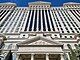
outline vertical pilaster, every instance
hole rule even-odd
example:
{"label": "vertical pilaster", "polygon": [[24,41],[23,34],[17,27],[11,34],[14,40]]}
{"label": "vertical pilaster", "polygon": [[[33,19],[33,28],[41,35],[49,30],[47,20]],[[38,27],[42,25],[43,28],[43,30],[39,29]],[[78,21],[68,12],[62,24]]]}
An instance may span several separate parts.
{"label": "vertical pilaster", "polygon": [[61,60],[64,60],[63,54],[61,54]]}
{"label": "vertical pilaster", "polygon": [[49,54],[46,54],[46,60],[49,60]]}
{"label": "vertical pilaster", "polygon": [[34,54],[31,54],[31,60],[34,60]]}
{"label": "vertical pilaster", "polygon": [[16,53],[12,53],[12,60],[16,60]]}
{"label": "vertical pilaster", "polygon": [[16,60],[19,60],[19,55],[17,53]]}

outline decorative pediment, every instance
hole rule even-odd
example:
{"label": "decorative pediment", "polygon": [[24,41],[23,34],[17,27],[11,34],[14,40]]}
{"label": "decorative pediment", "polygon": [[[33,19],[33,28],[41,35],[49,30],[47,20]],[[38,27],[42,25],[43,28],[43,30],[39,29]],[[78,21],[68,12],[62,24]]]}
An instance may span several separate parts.
{"label": "decorative pediment", "polygon": [[47,4],[51,5],[51,3],[50,2],[38,1],[36,2],[31,2],[27,4],[32,5],[43,5]]}
{"label": "decorative pediment", "polygon": [[28,40],[21,42],[17,44],[18,46],[25,45],[29,46],[32,45],[64,45],[62,43],[58,42],[55,41],[49,38],[40,36],[35,37],[30,39],[26,39]]}
{"label": "decorative pediment", "polygon": [[53,44],[42,40],[38,40],[38,41],[33,42],[27,45],[51,45]]}

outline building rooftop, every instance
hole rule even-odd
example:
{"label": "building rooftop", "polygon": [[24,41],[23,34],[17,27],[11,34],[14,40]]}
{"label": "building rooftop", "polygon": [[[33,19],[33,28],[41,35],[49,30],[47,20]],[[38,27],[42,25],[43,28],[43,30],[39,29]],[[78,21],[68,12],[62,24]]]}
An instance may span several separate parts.
{"label": "building rooftop", "polygon": [[37,2],[31,2],[27,4],[31,5],[30,4],[34,5],[39,4],[47,4],[51,5],[51,3],[49,2],[39,1],[35,1]]}
{"label": "building rooftop", "polygon": [[[73,6],[69,6],[63,7],[65,6],[59,7],[53,7],[49,6],[52,4],[49,2],[38,1],[36,2],[30,2],[29,5],[31,6],[27,7],[22,8],[24,7],[16,7],[15,5],[11,6],[10,4],[15,4],[13,3],[5,3],[8,4],[4,6],[0,6],[1,11],[0,9],[0,14],[1,12],[0,16],[1,14],[0,20],[1,18],[0,25],[0,33],[15,33],[26,32],[24,31],[29,32],[31,32],[38,31],[36,32],[40,31],[42,32],[47,31],[47,32],[51,31],[63,33],[80,33],[80,17],[79,15],[80,11],[79,13],[80,7],[80,5],[76,5],[75,7],[75,4],[70,2],[71,3],[66,3],[69,4],[74,4]],[[5,4],[4,2],[3,5]],[[0,4],[1,5],[3,3]]]}

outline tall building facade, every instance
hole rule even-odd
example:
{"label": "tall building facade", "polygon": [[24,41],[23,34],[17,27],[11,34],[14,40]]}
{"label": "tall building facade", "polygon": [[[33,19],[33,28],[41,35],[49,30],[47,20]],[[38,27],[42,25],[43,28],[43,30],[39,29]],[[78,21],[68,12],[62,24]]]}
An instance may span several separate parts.
{"label": "tall building facade", "polygon": [[[18,6],[14,3],[0,3],[0,35],[1,45],[3,45],[1,49],[1,55],[0,55],[2,60],[6,59],[6,55],[8,58],[8,52],[11,51],[12,55],[12,60],[65,60],[64,52],[68,58],[69,60],[69,56],[68,52],[70,52],[70,51],[67,46],[67,44],[70,44],[73,49],[75,49],[75,44],[80,44],[80,40],[79,36],[80,30],[80,3],[72,3],[74,2],[65,3],[60,7],[56,7],[52,6],[50,2],[37,1],[35,2],[30,2],[28,7],[16,7]],[[2,44],[3,42],[1,41],[4,41],[4,44]]]}

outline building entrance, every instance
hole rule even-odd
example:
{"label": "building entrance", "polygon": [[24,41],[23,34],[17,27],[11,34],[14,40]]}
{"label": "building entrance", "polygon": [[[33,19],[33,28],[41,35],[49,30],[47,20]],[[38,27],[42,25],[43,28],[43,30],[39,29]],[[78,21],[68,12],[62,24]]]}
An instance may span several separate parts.
{"label": "building entrance", "polygon": [[19,60],[61,60],[61,58],[60,54],[22,54],[19,56]]}
{"label": "building entrance", "polygon": [[34,60],[46,60],[46,55],[44,54],[35,54],[34,56]]}

